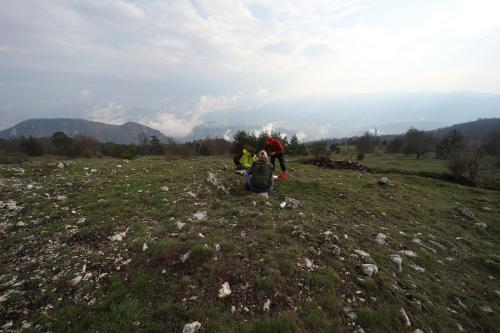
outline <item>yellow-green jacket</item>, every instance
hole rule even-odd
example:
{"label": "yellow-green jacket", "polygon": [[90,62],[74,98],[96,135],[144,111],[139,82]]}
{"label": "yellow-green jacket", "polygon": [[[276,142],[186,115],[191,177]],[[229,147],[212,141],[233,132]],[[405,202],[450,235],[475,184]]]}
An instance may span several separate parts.
{"label": "yellow-green jacket", "polygon": [[248,150],[244,149],[243,150],[243,154],[240,160],[239,161],[241,164],[245,169],[249,169],[257,159],[255,155],[251,154]]}

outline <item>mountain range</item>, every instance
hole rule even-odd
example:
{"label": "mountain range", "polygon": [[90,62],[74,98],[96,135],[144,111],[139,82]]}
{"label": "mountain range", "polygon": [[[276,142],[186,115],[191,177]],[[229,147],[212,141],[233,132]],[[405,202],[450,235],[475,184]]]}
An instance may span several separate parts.
{"label": "mountain range", "polygon": [[[169,137],[159,131],[147,126],[138,123],[128,122],[122,125],[114,125],[80,119],[66,118],[55,118],[53,119],[30,119],[19,123],[10,128],[0,131],[0,139],[17,138],[22,136],[47,137],[58,131],[62,131],[69,136],[82,135],[92,137],[101,142],[112,142],[122,144],[138,143],[139,135],[144,133],[148,136],[156,135],[161,142],[166,142]],[[467,122],[445,127],[430,129],[433,123],[427,123],[425,127],[417,127],[428,131],[438,137],[442,137],[454,129],[459,130],[467,140],[482,141],[492,132],[500,132],[500,118],[489,118]],[[179,138],[179,141],[190,141],[204,138],[208,136],[225,138],[230,141],[238,130],[255,131],[262,130],[264,126],[260,125],[248,126],[233,126],[225,127],[209,124],[202,126],[196,127],[190,136]],[[412,126],[409,122],[403,130],[396,130],[403,127],[399,126],[390,134],[385,134],[391,129],[391,125],[382,125],[376,127],[381,128],[385,131],[378,132],[388,138],[404,132]],[[276,126],[275,130],[290,137],[298,132]],[[329,141],[339,141],[340,137]]]}
{"label": "mountain range", "polygon": [[122,125],[115,125],[81,119],[67,118],[56,118],[52,119],[30,119],[19,123],[10,128],[0,131],[0,139],[14,138],[23,136],[27,137],[32,136],[36,138],[43,137],[49,137],[54,133],[60,131],[71,137],[78,135],[82,135],[92,137],[101,142],[112,142],[120,144],[124,144],[137,143],[140,134],[144,133],[149,136],[156,135],[161,142],[166,142],[168,138],[164,134],[159,131],[138,123],[132,122],[128,122]]}

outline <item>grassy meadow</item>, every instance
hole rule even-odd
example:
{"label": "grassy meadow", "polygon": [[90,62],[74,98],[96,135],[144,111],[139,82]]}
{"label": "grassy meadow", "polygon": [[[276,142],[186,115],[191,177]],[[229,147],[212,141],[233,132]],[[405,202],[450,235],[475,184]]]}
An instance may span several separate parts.
{"label": "grassy meadow", "polygon": [[[172,160],[150,157],[128,161],[113,159],[80,159],[67,161],[43,157],[21,165],[0,165],[0,330],[72,332],[182,332],[185,325],[197,321],[202,325],[197,332],[412,332],[500,332],[500,192],[477,187],[473,188],[419,176],[387,172],[371,174],[345,170],[331,170],[303,164],[292,158],[288,162],[290,178],[277,184],[275,192],[268,197],[248,193],[244,186],[245,178],[235,174],[230,156]],[[429,158],[418,161],[414,158],[380,154],[367,156],[362,163],[372,168],[444,171],[444,162]],[[299,208],[279,207],[286,197],[300,201]],[[367,264],[375,264],[378,270],[369,277],[363,268]],[[390,177],[391,185],[378,185],[381,176]],[[231,293],[221,296],[221,287],[227,281]],[[497,177],[499,172],[481,175],[483,181]],[[402,261],[400,269],[391,255],[399,255]],[[386,235],[385,241],[376,242],[377,234]],[[210,173],[218,184],[207,181]]]}

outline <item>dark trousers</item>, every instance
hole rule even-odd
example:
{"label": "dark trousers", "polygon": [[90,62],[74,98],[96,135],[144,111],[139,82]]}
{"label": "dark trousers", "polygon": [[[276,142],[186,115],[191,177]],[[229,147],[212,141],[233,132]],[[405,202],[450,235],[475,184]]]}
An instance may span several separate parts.
{"label": "dark trousers", "polygon": [[273,166],[274,171],[275,169],[275,162],[277,158],[280,164],[281,170],[284,172],[286,172],[286,168],[283,154],[279,154],[281,155],[271,155],[271,163]]}

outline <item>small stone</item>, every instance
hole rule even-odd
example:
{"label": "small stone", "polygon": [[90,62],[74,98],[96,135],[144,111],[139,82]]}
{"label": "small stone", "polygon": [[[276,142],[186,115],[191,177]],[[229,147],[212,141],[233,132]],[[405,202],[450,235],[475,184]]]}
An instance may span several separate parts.
{"label": "small stone", "polygon": [[64,169],[65,165],[63,164],[65,163],[59,162],[57,166],[59,169]]}
{"label": "small stone", "polygon": [[486,223],[482,222],[476,222],[478,223],[474,223],[473,228],[479,231],[485,231],[487,228],[488,227]]}
{"label": "small stone", "polygon": [[389,256],[393,262],[397,265],[398,272],[401,273],[402,271],[402,258],[398,255],[396,254],[392,254]]}
{"label": "small stone", "polygon": [[306,258],[304,258],[304,262],[305,262],[307,268],[309,269],[313,269],[314,266],[312,261],[310,259]]}
{"label": "small stone", "polygon": [[187,223],[183,223],[178,221],[176,223],[176,227],[180,230],[184,229],[183,228],[186,224]]}
{"label": "small stone", "polygon": [[470,210],[465,208],[461,208],[460,211],[461,216],[467,219],[471,220],[475,218],[475,214]]}
{"label": "small stone", "polygon": [[193,333],[197,331],[197,330],[201,328],[201,323],[197,322],[199,321],[194,321],[196,322],[192,322],[187,324],[186,323],[183,329],[182,333]]}
{"label": "small stone", "polygon": [[161,186],[161,191],[166,192],[170,191],[169,190],[169,187],[165,186],[163,186],[162,188]]}
{"label": "small stone", "polygon": [[5,330],[9,329],[13,327],[13,322],[12,320],[8,322],[1,326],[1,328]]}
{"label": "small stone", "polygon": [[362,257],[366,259],[370,258],[370,254],[364,251],[360,250],[355,250],[353,251]]}
{"label": "small stone", "polygon": [[409,257],[414,258],[418,257],[418,255],[414,252],[410,250],[402,250],[398,252],[402,254],[403,254]]}
{"label": "small stone", "polygon": [[123,232],[116,234],[109,238],[112,241],[122,241],[125,236],[126,236],[126,232]]}
{"label": "small stone", "polygon": [[418,328],[414,330],[413,333],[424,333],[424,331]]}
{"label": "small stone", "polygon": [[386,235],[382,233],[378,233],[376,237],[375,242],[381,245],[385,245],[386,244],[386,240],[387,236]]}
{"label": "small stone", "polygon": [[144,243],[142,249],[143,253],[144,252],[148,249],[148,247],[147,243]]}
{"label": "small stone", "polygon": [[405,311],[403,307],[400,308],[400,313],[402,317],[406,327],[410,327],[411,325],[411,323],[408,316]]}
{"label": "small stone", "polygon": [[75,286],[81,282],[83,278],[81,275],[79,275],[69,281],[69,283],[71,286]]}
{"label": "small stone", "polygon": [[263,311],[268,312],[270,311],[270,307],[271,301],[268,299],[267,299],[264,304],[263,307]]}
{"label": "small stone", "polygon": [[356,321],[358,317],[356,313],[354,312],[350,312],[345,315],[352,321]]}
{"label": "small stone", "polygon": [[205,211],[199,211],[195,213],[194,212],[193,216],[196,220],[201,221],[205,220],[207,217],[207,212]]}
{"label": "small stone", "polygon": [[333,256],[339,256],[341,252],[341,251],[340,247],[334,244],[332,246],[332,252]]}
{"label": "small stone", "polygon": [[494,312],[490,306],[484,305],[479,308],[484,312],[485,312],[489,314],[493,314]]}
{"label": "small stone", "polygon": [[419,266],[414,264],[409,265],[417,271],[417,272],[424,273],[426,271],[425,268]]}
{"label": "small stone", "polygon": [[374,274],[377,274],[378,272],[378,267],[374,264],[363,264],[362,267],[364,273],[369,277],[370,277]]}
{"label": "small stone", "polygon": [[493,210],[489,207],[483,206],[485,207],[481,207],[481,210],[485,212],[490,212]]}
{"label": "small stone", "polygon": [[219,290],[218,298],[223,298],[231,294],[231,292],[230,287],[228,282],[224,282]]}
{"label": "small stone", "polygon": [[188,251],[188,252],[181,256],[180,258],[182,263],[185,263],[189,258],[191,254],[191,251]]}
{"label": "small stone", "polygon": [[384,176],[382,177],[378,180],[378,184],[381,185],[390,185],[391,183],[390,179],[388,177]]}

